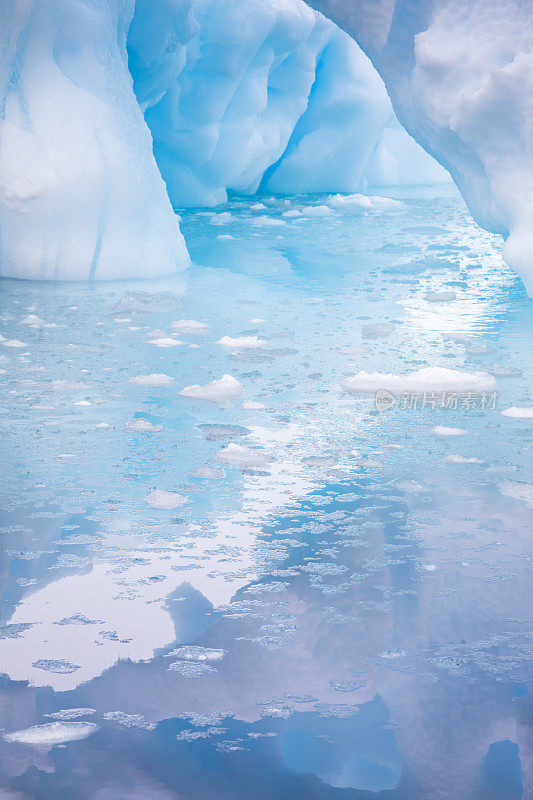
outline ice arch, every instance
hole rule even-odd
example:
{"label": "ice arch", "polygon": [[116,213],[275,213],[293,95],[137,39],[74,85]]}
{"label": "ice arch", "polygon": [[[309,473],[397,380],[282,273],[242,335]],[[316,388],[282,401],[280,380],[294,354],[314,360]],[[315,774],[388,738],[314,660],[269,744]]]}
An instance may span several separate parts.
{"label": "ice arch", "polygon": [[306,0],[352,35],[368,55],[383,78],[398,117],[408,132],[450,172],[476,220],[483,228],[505,235],[504,258],[521,276],[529,293],[533,295],[533,0],[350,0]]}

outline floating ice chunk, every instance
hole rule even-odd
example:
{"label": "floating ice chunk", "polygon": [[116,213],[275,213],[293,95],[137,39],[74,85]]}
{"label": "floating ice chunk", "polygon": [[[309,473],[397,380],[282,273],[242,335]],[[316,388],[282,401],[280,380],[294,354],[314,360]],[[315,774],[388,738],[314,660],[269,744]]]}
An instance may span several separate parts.
{"label": "floating ice chunk", "polygon": [[259,402],[249,400],[242,403],[242,409],[249,411],[261,411],[266,409],[266,405],[260,402]]}
{"label": "floating ice chunk", "polygon": [[154,490],[147,495],[145,499],[148,504],[155,508],[164,509],[174,509],[182,506],[188,502],[188,497],[176,492],[163,490]]}
{"label": "floating ice chunk", "polygon": [[267,215],[260,215],[250,219],[250,223],[254,225],[261,226],[283,226],[287,223],[282,219],[271,217]]}
{"label": "floating ice chunk", "polygon": [[188,661],[177,660],[169,665],[168,670],[169,671],[177,672],[184,677],[196,679],[207,673],[212,673],[218,671],[207,663],[199,663]]}
{"label": "floating ice chunk", "polygon": [[46,714],[45,716],[56,720],[67,721],[79,718],[83,716],[89,716],[96,713],[96,709],[90,708],[69,708]]}
{"label": "floating ice chunk", "polygon": [[229,374],[224,374],[221,379],[213,381],[205,385],[195,385],[184,387],[179,394],[186,398],[203,400],[218,403],[222,403],[237,399],[243,394],[243,388],[241,382]]}
{"label": "floating ice chunk", "polygon": [[261,348],[269,344],[266,340],[258,338],[257,336],[250,336],[236,337],[224,336],[216,342],[223,347],[239,349],[240,348],[246,349],[249,348]]}
{"label": "floating ice chunk", "polygon": [[282,217],[287,218],[294,218],[301,217],[303,213],[299,210],[295,209],[291,209],[282,213]]}
{"label": "floating ice chunk", "polygon": [[81,667],[65,660],[59,659],[55,660],[51,659],[40,659],[32,663],[32,667],[53,673],[60,674],[70,674],[81,668]]}
{"label": "floating ice chunk", "polygon": [[466,435],[468,431],[464,429],[451,427],[441,426],[435,426],[431,432],[438,436],[446,437],[450,437]]}
{"label": "floating ice chunk", "polygon": [[342,387],[349,393],[372,393],[380,389],[385,389],[396,395],[402,392],[421,392],[470,391],[487,392],[494,391],[497,386],[495,378],[487,373],[483,372],[471,373],[439,367],[427,367],[410,373],[400,374],[361,371],[354,376],[346,378],[342,383]]}
{"label": "floating ice chunk", "polygon": [[424,300],[435,303],[444,302],[449,302],[454,300],[458,297],[454,292],[438,291],[434,292],[429,292],[424,295]]}
{"label": "floating ice chunk", "polygon": [[479,459],[474,457],[470,458],[463,457],[462,455],[455,454],[451,454],[446,457],[445,461],[448,463],[459,464],[477,464],[484,463]]}
{"label": "floating ice chunk", "polygon": [[126,728],[142,729],[152,731],[157,727],[156,723],[148,721],[145,716],[138,714],[129,714],[119,711],[115,711],[113,712],[107,712],[102,716],[106,720],[113,721]]}
{"label": "floating ice chunk", "polygon": [[210,327],[206,324],[198,321],[182,319],[181,320],[175,321],[171,323],[171,328],[178,333],[185,335],[197,335],[206,332]]}
{"label": "floating ice chunk", "polygon": [[154,339],[149,340],[149,343],[162,348],[167,348],[182,345],[183,343],[182,341],[168,337],[159,337]]}
{"label": "floating ice chunk", "polygon": [[177,648],[166,654],[166,657],[174,657],[183,660],[203,662],[208,661],[218,661],[223,659],[226,653],[225,649],[217,649],[191,645],[192,646],[184,646]]}
{"label": "floating ice chunk", "polygon": [[507,417],[518,419],[533,419],[533,407],[517,407],[513,406],[502,411],[501,414]]}
{"label": "floating ice chunk", "polygon": [[217,213],[212,214],[209,220],[211,224],[218,225],[224,224],[232,221],[233,218],[230,212],[223,212]]}
{"label": "floating ice chunk", "polygon": [[165,374],[153,373],[152,374],[140,375],[130,378],[129,382],[135,385],[150,387],[162,387],[171,385],[174,381],[174,378]]}
{"label": "floating ice chunk", "polygon": [[369,211],[381,212],[382,211],[405,211],[405,205],[403,202],[390,198],[378,196],[368,196],[357,194],[346,195],[338,194],[331,196],[328,200],[328,205],[344,212],[357,214]]}
{"label": "floating ice chunk", "polygon": [[3,733],[2,738],[8,742],[18,743],[36,746],[42,745],[43,746],[53,745],[83,739],[95,733],[100,727],[94,723],[84,722],[78,722],[58,721],[35,726],[22,730],[10,733]]}
{"label": "floating ice chunk", "polygon": [[303,215],[310,217],[324,217],[329,216],[333,213],[331,208],[326,205],[318,205],[314,206],[310,205],[302,208],[301,211]]}
{"label": "floating ice chunk", "polygon": [[81,401],[74,402],[74,404],[72,405],[78,406],[89,407],[93,405],[90,401],[83,400]]}
{"label": "floating ice chunk", "polygon": [[27,347],[26,343],[19,340],[13,339],[6,339],[2,336],[0,336],[0,342],[4,347],[16,349],[23,348]]}
{"label": "floating ice chunk", "polygon": [[126,430],[130,432],[145,433],[154,433],[163,431],[163,426],[159,424],[154,424],[147,420],[139,418],[127,422],[124,426]]}
{"label": "floating ice chunk", "polygon": [[524,503],[529,507],[533,507],[533,484],[529,484],[507,480],[500,484],[498,488],[503,495],[520,501]]}
{"label": "floating ice chunk", "polygon": [[241,467],[247,467],[252,468],[263,467],[269,464],[271,459],[259,451],[239,445],[231,442],[227,447],[222,450],[217,454],[217,458],[222,461],[229,464]]}

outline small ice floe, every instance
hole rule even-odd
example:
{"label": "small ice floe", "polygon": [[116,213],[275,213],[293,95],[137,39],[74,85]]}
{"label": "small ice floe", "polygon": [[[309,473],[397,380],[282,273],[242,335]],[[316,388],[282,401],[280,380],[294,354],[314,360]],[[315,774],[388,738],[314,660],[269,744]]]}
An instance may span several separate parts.
{"label": "small ice floe", "polygon": [[115,722],[124,727],[152,731],[157,727],[156,723],[149,721],[145,716],[138,714],[129,714],[119,711],[114,711],[103,714],[103,719],[106,720]]}
{"label": "small ice floe", "polygon": [[168,666],[167,671],[176,672],[185,677],[195,679],[200,677],[207,673],[213,673],[218,671],[216,669],[207,663],[201,663],[177,660],[173,662]]}
{"label": "small ice floe", "polygon": [[97,712],[95,708],[68,708],[43,715],[46,717],[62,721],[68,721],[85,716],[89,716]]}
{"label": "small ice floe", "polygon": [[504,496],[518,500],[524,503],[529,507],[533,507],[533,484],[528,484],[526,483],[506,480],[497,486]]}
{"label": "small ice floe", "polygon": [[142,418],[129,420],[124,426],[124,429],[129,432],[143,433],[157,433],[163,431],[163,425],[158,424],[154,424],[147,420]]}
{"label": "small ice floe", "polygon": [[501,413],[504,416],[515,419],[533,419],[533,407],[516,407],[514,406],[503,410]]}
{"label": "small ice floe", "polygon": [[233,240],[235,237],[229,234],[220,234],[216,236],[217,240],[227,241],[229,240]]}
{"label": "small ice floe", "polygon": [[457,295],[453,292],[441,291],[437,291],[433,292],[429,292],[424,295],[424,300],[433,303],[450,302],[457,299]]}
{"label": "small ice floe", "polygon": [[62,659],[41,659],[33,662],[32,667],[56,674],[70,674],[80,669],[80,666]]}
{"label": "small ice floe", "polygon": [[435,435],[443,437],[452,437],[466,435],[468,434],[468,431],[464,429],[451,427],[441,426],[435,426],[431,432]]}
{"label": "small ice floe", "polygon": [[183,345],[185,342],[169,337],[159,337],[152,339],[148,340],[148,344],[149,343],[161,348],[166,348]]}
{"label": "small ice floe", "polygon": [[240,467],[255,468],[261,468],[269,464],[271,459],[262,452],[243,446],[231,442],[227,447],[221,450],[217,455],[218,459],[226,463]]}
{"label": "small ice floe", "polygon": [[309,467],[314,468],[329,468],[333,466],[337,461],[333,458],[325,456],[315,456],[313,457],[306,457],[302,459],[302,464]]}
{"label": "small ice floe", "polygon": [[145,501],[154,508],[165,509],[174,509],[180,507],[189,502],[188,498],[180,493],[171,491],[161,490],[154,490],[145,497]]}
{"label": "small ice floe", "polygon": [[80,401],[74,402],[74,405],[77,406],[88,407],[93,405],[94,404],[89,401],[84,400]]}
{"label": "small ice floe", "polygon": [[471,373],[439,367],[427,367],[413,372],[401,374],[375,372],[371,373],[362,371],[351,377],[346,378],[342,383],[342,387],[349,393],[373,393],[383,388],[396,395],[406,392],[456,392],[467,391],[488,392],[496,390],[497,384],[494,377],[484,372]]}
{"label": "small ice floe", "polygon": [[329,206],[347,213],[358,214],[364,213],[368,211],[373,211],[377,212],[384,211],[401,211],[405,210],[405,205],[403,202],[390,198],[378,196],[368,196],[357,194],[346,195],[338,194],[329,197],[328,202]]}
{"label": "small ice floe", "polygon": [[35,746],[49,746],[84,739],[93,734],[100,728],[95,723],[85,722],[81,722],[55,721],[57,722],[48,723],[9,733],[3,733],[2,738],[7,742],[18,743]]}
{"label": "small ice floe", "polygon": [[233,218],[230,212],[221,212],[219,213],[215,213],[210,216],[209,222],[214,225],[220,225],[231,222]]}
{"label": "small ice floe", "polygon": [[207,324],[194,320],[180,319],[171,323],[171,328],[178,333],[184,335],[197,335],[202,334],[209,330],[209,326]]}
{"label": "small ice floe", "polygon": [[237,349],[243,348],[245,349],[254,348],[261,348],[268,345],[268,341],[261,339],[256,336],[249,336],[235,337],[225,336],[215,342],[223,347]]}
{"label": "small ice floe", "polygon": [[130,383],[135,385],[149,387],[160,387],[169,386],[174,382],[174,378],[165,374],[153,373],[149,374],[135,376],[129,379]]}
{"label": "small ice floe", "polygon": [[266,409],[266,405],[260,402],[248,400],[243,402],[241,407],[245,410],[250,411],[261,411]]}
{"label": "small ice floe", "polygon": [[474,457],[470,458],[463,457],[462,455],[455,454],[451,454],[446,457],[445,462],[453,464],[479,464],[484,463],[479,459]]}
{"label": "small ice floe", "polygon": [[226,654],[224,649],[207,648],[207,647],[191,645],[179,647],[166,654],[166,657],[172,657],[184,660],[202,662],[219,661],[223,659]]}
{"label": "small ice floe", "polygon": [[250,209],[255,211],[260,210],[265,210],[268,208],[267,207],[264,203],[259,202],[252,204],[250,207]]}
{"label": "small ice floe", "polygon": [[310,205],[302,208],[301,211],[304,216],[313,217],[324,217],[329,216],[333,213],[331,208],[326,205],[318,205],[314,206]]}
{"label": "small ice floe", "polygon": [[466,352],[471,355],[485,355],[494,352],[492,348],[485,344],[476,344],[467,347]]}
{"label": "small ice floe", "polygon": [[179,392],[180,396],[192,399],[204,400],[209,402],[222,403],[238,399],[243,393],[243,387],[239,380],[228,374],[224,374],[221,379],[213,381],[205,385],[193,385],[185,387]]}
{"label": "small ice floe", "polygon": [[282,217],[287,218],[295,218],[300,217],[302,216],[302,212],[296,209],[290,209],[282,213]]}
{"label": "small ice floe", "polygon": [[375,339],[388,337],[394,331],[395,327],[392,323],[370,323],[362,327],[362,337],[366,339]]}
{"label": "small ice floe", "polygon": [[36,328],[53,328],[57,327],[56,323],[48,323],[43,320],[35,314],[28,314],[25,318],[21,320],[21,324],[25,324],[31,327]]}
{"label": "small ice floe", "polygon": [[19,348],[23,348],[27,347],[26,343],[19,340],[13,339],[7,339],[0,335],[0,343],[5,347],[16,349]]}
{"label": "small ice floe", "polygon": [[497,365],[491,366],[485,367],[485,371],[491,374],[496,377],[519,377],[523,374],[522,370],[512,367]]}
{"label": "small ice floe", "polygon": [[283,226],[287,223],[282,219],[271,217],[267,215],[259,215],[251,219],[250,222],[251,224],[259,226]]}

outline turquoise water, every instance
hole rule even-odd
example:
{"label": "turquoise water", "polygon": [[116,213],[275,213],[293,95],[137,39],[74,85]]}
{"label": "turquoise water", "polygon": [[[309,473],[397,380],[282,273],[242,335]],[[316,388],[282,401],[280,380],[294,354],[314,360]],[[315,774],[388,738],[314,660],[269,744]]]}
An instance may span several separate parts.
{"label": "turquoise water", "polygon": [[[478,229],[454,191],[398,191],[402,206],[360,215],[324,208],[327,197],[288,198],[235,199],[217,210],[179,212],[194,264],[185,274],[161,283],[74,285],[2,281],[2,481],[0,674],[0,784],[5,798],[100,800],[397,798],[403,800],[516,800],[532,792],[531,741],[528,737],[531,583],[529,558],[533,487],[531,448],[533,420],[504,414],[508,408],[532,408],[531,307],[519,279],[501,262],[501,239]],[[487,393],[458,391],[456,405],[408,391],[388,411],[376,406],[375,393],[347,393],[342,381],[362,371],[397,376],[437,366],[496,382]],[[215,384],[206,400],[179,394],[187,386],[208,384],[232,375],[233,397]]]}

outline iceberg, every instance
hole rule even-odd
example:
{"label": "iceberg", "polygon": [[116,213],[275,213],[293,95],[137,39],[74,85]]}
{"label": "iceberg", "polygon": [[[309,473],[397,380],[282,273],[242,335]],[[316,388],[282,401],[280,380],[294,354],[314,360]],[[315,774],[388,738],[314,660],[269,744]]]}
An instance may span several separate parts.
{"label": "iceberg", "polygon": [[383,78],[398,118],[408,133],[450,172],[478,224],[505,237],[504,258],[521,276],[529,293],[533,292],[533,107],[530,100],[533,90],[533,5],[531,0],[477,0],[465,3],[460,0],[423,0],[417,4],[394,0],[308,0],[309,4],[333,20],[358,42]]}
{"label": "iceberg", "polygon": [[10,277],[33,279],[78,280],[112,278],[159,277],[173,273],[189,264],[187,251],[153,155],[151,136],[133,92],[126,51],[126,38],[133,12],[133,2],[82,0],[73,4],[70,0],[7,0],[0,5],[0,274]]}

